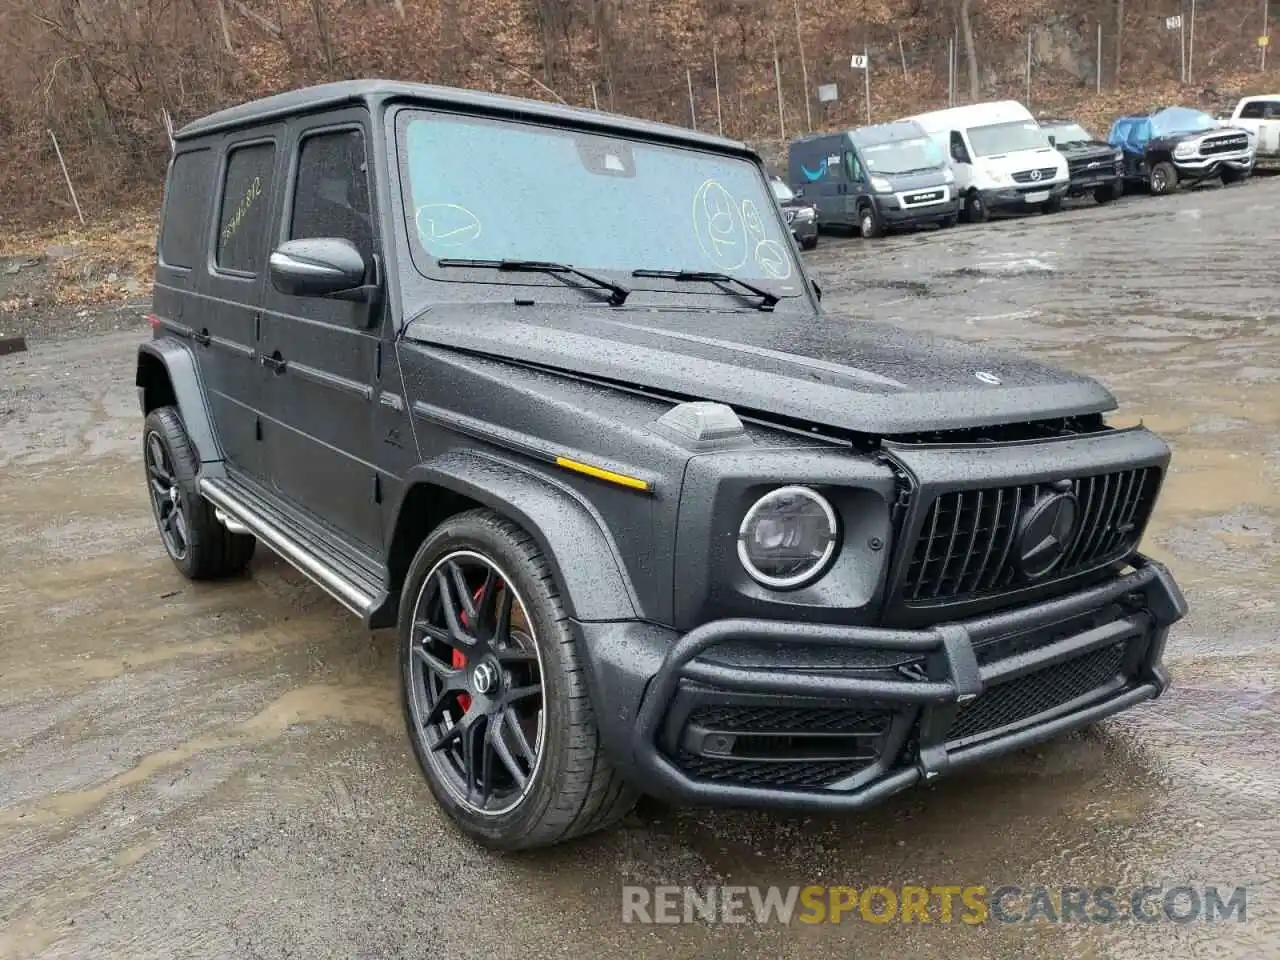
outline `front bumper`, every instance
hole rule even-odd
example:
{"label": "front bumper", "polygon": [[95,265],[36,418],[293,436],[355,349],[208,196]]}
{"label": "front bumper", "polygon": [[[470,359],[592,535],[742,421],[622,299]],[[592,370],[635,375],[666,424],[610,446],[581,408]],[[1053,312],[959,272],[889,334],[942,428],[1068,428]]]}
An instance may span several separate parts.
{"label": "front bumper", "polygon": [[[891,227],[905,227],[936,223],[959,215],[962,204],[961,198],[951,195],[951,187],[945,189],[946,199],[936,202],[918,205],[908,205],[896,194],[872,194],[875,206],[882,223]],[[921,193],[928,191],[922,190],[914,192]]]}
{"label": "front bumper", "polygon": [[1181,181],[1197,182],[1219,176],[1223,168],[1227,167],[1241,173],[1251,172],[1255,163],[1255,156],[1250,152],[1241,154],[1193,158],[1187,160],[1173,159],[1173,164]]}
{"label": "front bumper", "polygon": [[1059,200],[1066,196],[1070,185],[1068,181],[1061,181],[1050,185],[1040,186],[1021,185],[980,191],[988,211],[1013,212],[1033,210],[1043,203]]}
{"label": "front bumper", "polygon": [[1089,171],[1073,175],[1069,182],[1068,191],[1068,196],[1077,197],[1091,193],[1099,187],[1111,186],[1123,183],[1124,175],[1123,168],[1118,166],[1105,169],[1101,172]]}
{"label": "front bumper", "polygon": [[816,217],[806,220],[794,219],[788,222],[788,226],[794,239],[800,243],[816,238],[820,232]]}
{"label": "front bumper", "polygon": [[[576,624],[592,657],[596,703],[610,705],[598,713],[603,742],[624,774],[639,789],[674,802],[819,810],[857,810],[954,768],[1032,744],[1160,696],[1170,681],[1161,663],[1168,627],[1186,614],[1186,603],[1166,568],[1144,557],[1133,557],[1132,570],[1075,593],[1010,610],[917,630],[727,619],[705,624],[664,644],[651,625]],[[788,649],[829,649],[829,666],[788,669]],[[728,662],[715,651],[737,644],[757,645],[766,655]]]}

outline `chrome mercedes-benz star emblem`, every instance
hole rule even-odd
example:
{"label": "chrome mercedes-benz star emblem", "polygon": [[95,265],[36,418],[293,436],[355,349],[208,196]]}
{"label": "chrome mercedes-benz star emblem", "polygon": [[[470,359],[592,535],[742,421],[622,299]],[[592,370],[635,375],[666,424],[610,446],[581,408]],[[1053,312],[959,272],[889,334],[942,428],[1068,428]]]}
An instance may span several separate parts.
{"label": "chrome mercedes-benz star emblem", "polygon": [[472,674],[474,688],[477,693],[488,694],[495,686],[498,678],[496,669],[491,663],[484,661],[477,665]]}
{"label": "chrome mercedes-benz star emblem", "polygon": [[1024,511],[1019,525],[1017,561],[1023,575],[1032,580],[1045,576],[1063,559],[1075,531],[1079,509],[1074,493],[1062,492],[1042,497]]}
{"label": "chrome mercedes-benz star emblem", "polygon": [[1002,382],[998,377],[991,373],[986,371],[977,371],[975,374],[976,379],[984,383],[992,385],[998,385]]}
{"label": "chrome mercedes-benz star emblem", "polygon": [[1041,171],[1037,169],[1030,172],[1030,179],[1033,181],[1039,181],[1041,178]]}

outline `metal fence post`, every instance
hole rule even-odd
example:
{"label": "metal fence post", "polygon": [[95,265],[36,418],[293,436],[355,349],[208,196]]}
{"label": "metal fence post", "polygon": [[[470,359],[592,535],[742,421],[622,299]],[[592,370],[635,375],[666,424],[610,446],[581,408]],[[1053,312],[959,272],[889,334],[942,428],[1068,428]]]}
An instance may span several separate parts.
{"label": "metal fence post", "polygon": [[722,137],[724,132],[720,82],[718,68],[718,56],[717,45],[713,38],[712,48],[713,56],[713,72],[714,78],[716,99],[718,132]]}
{"label": "metal fence post", "polygon": [[696,111],[694,98],[691,79],[691,72],[687,67],[686,74],[692,128],[697,131],[697,124]]}
{"label": "metal fence post", "polygon": [[780,75],[780,70],[776,39],[776,34],[773,39],[774,68],[779,122],[780,128],[780,138],[785,141],[786,137],[784,116],[783,109],[783,99]]}

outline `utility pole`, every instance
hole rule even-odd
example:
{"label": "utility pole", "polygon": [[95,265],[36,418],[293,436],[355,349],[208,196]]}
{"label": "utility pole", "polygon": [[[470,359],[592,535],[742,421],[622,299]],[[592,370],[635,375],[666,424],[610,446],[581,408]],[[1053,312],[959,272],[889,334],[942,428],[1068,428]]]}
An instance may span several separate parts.
{"label": "utility pole", "polygon": [[802,70],[802,80],[804,85],[807,132],[812,132],[813,126],[811,108],[811,96],[807,71],[807,66],[801,32],[801,25],[799,0],[794,0],[794,5],[796,32]]}

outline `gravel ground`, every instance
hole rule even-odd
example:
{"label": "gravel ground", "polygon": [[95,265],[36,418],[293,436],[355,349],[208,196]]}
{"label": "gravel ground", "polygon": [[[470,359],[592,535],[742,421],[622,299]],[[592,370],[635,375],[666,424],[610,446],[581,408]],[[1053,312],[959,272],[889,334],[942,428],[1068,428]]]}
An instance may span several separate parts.
{"label": "gravel ground", "polygon": [[[1249,958],[1280,955],[1276,886],[1280,876],[1280,659],[1275,585],[1280,567],[1280,323],[1270,254],[1280,237],[1280,180],[907,236],[872,243],[825,239],[811,258],[833,310],[1011,347],[1101,377],[1123,402],[1123,419],[1143,419],[1175,445],[1173,468],[1144,547],[1171,566],[1191,601],[1191,615],[1174,629],[1168,657],[1176,685],[1167,695],[1085,733],[1001,759],[902,796],[864,815],[830,818],[647,809],[608,834],[538,855],[498,858],[464,843],[434,808],[401,729],[391,637],[369,634],[294,571],[261,550],[248,579],[214,586],[184,582],[163,555],[143,489],[131,358],[142,329],[126,310],[35,325],[30,352],[0,358],[0,758],[0,957],[599,957],[982,957]],[[620,887],[624,884],[1049,884],[1249,887],[1246,922],[901,924],[624,926]]]}

